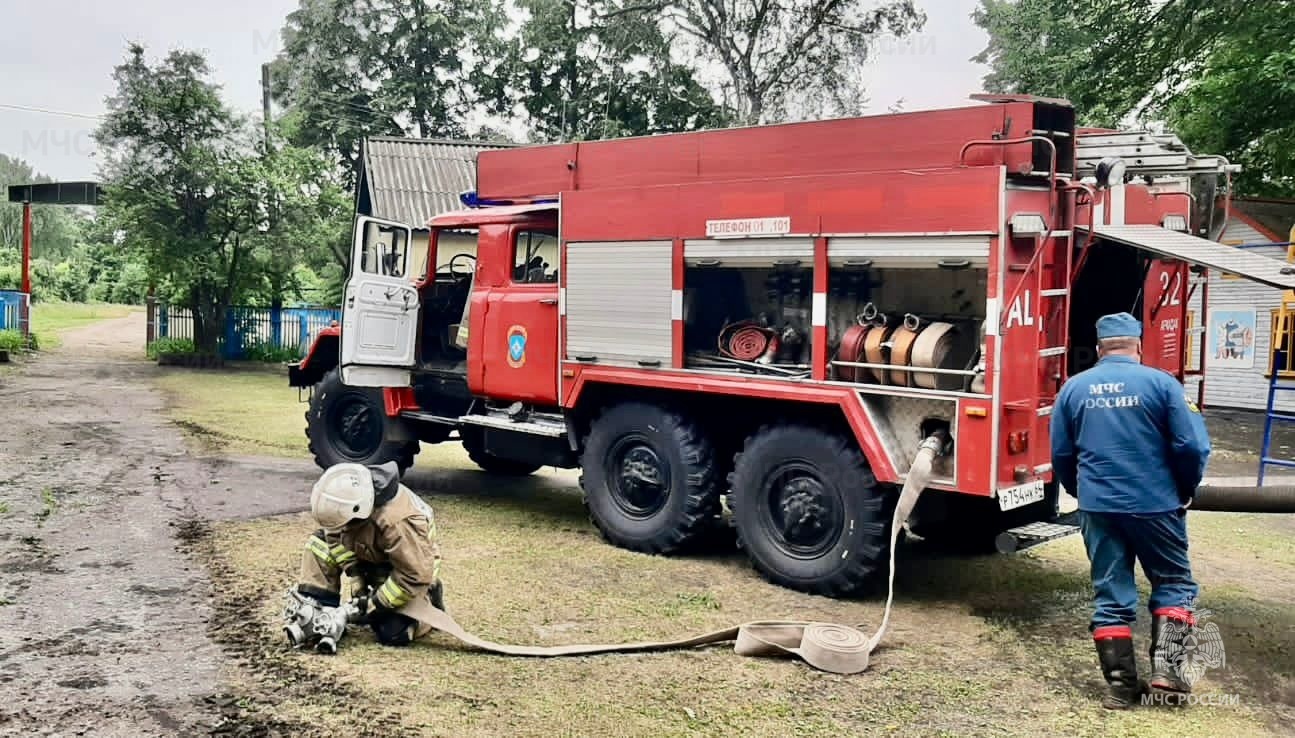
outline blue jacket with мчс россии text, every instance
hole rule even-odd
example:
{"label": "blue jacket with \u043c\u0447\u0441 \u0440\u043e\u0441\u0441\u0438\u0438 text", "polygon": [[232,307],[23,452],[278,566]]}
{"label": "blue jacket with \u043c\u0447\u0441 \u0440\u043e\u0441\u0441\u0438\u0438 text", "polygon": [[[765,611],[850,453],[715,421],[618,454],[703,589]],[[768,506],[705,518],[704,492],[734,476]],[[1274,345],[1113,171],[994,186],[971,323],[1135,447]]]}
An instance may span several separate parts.
{"label": "blue jacket with \u043c\u0447\u0441 \u0440\u043e\u0441\u0441\u0438\u0438 text", "polygon": [[1177,509],[1193,496],[1203,476],[1210,450],[1209,436],[1199,411],[1186,400],[1182,385],[1165,372],[1141,365],[1134,357],[1114,355],[1102,358],[1097,365],[1069,379],[1055,400],[1051,424],[1053,474],[1078,499],[1081,511],[1111,513],[1159,513]]}

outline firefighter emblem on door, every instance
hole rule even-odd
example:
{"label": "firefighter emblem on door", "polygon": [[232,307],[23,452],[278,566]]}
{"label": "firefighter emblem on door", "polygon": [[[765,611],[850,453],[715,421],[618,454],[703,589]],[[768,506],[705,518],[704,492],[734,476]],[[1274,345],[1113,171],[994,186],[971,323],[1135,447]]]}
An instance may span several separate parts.
{"label": "firefighter emblem on door", "polygon": [[507,331],[507,362],[510,367],[517,368],[524,366],[526,358],[527,331],[525,327],[520,325],[514,325]]}

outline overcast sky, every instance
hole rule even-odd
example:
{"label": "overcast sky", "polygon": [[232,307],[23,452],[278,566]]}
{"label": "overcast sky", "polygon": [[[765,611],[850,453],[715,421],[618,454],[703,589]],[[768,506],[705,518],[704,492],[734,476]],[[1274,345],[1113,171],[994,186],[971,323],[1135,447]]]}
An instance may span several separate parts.
{"label": "overcast sky", "polygon": [[[26,160],[41,172],[62,180],[92,179],[97,171],[91,134],[96,122],[93,118],[15,110],[8,106],[19,106],[92,116],[104,113],[104,98],[114,91],[110,70],[122,60],[127,41],[141,41],[155,55],[177,47],[206,51],[216,81],[224,87],[227,101],[243,112],[260,110],[260,64],[273,58],[280,48],[279,28],[298,0],[44,0],[0,0],[0,152]],[[917,0],[929,16],[923,33],[907,41],[883,41],[868,66],[870,112],[883,112],[902,99],[905,110],[958,105],[979,88],[985,69],[969,60],[985,46],[985,35],[969,19],[979,0]]]}

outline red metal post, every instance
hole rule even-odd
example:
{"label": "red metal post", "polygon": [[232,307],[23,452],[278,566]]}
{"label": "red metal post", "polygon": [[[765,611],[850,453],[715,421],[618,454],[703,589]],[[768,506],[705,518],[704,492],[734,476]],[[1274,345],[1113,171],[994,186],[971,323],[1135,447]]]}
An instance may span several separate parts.
{"label": "red metal post", "polygon": [[31,295],[30,272],[32,229],[31,202],[24,202],[22,220],[22,252],[21,275],[21,292]]}

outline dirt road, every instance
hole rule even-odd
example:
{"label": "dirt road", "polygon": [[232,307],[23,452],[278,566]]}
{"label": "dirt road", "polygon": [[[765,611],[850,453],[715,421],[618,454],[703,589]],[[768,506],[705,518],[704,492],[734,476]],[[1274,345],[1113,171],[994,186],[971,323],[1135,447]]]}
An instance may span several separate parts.
{"label": "dirt road", "polygon": [[305,465],[279,464],[278,471],[264,471],[249,463],[194,458],[162,413],[162,399],[148,380],[155,368],[140,360],[144,314],[136,314],[64,333],[62,346],[0,379],[0,580],[0,734],[130,736],[195,734],[219,727],[230,710],[220,684],[232,667],[208,635],[210,581],[203,566],[183,553],[185,539],[201,530],[203,520],[233,518],[302,509],[304,498],[293,492],[308,488],[311,473]]}

